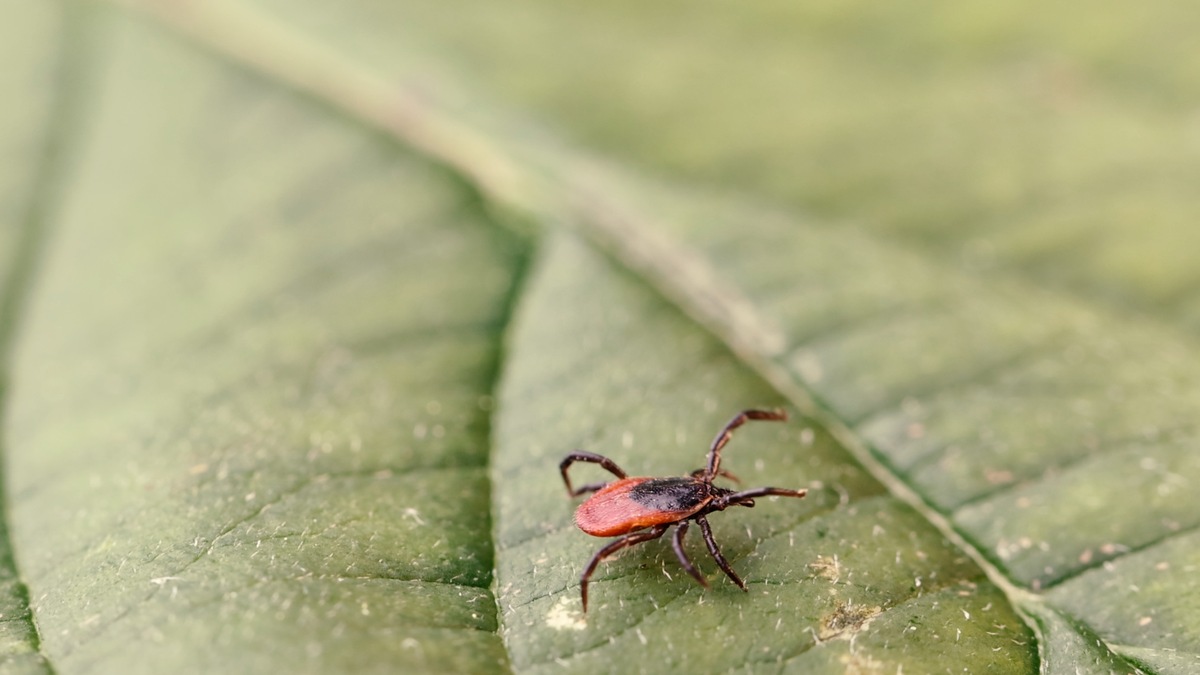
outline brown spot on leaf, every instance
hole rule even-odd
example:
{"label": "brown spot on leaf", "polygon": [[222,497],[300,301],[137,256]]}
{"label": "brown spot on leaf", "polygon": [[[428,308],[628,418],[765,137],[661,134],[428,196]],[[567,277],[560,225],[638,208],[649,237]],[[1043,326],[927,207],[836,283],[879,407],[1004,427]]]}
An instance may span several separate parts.
{"label": "brown spot on leaf", "polygon": [[824,641],[835,638],[847,639],[866,628],[871,620],[882,612],[881,606],[854,605],[846,602],[839,602],[832,613],[824,617],[821,621],[817,635],[819,640]]}

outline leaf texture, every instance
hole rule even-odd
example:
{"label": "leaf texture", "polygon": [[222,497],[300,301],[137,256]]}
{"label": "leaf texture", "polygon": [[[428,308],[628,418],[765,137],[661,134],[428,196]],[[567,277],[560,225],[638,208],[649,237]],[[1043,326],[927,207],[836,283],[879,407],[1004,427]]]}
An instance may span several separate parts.
{"label": "leaf texture", "polygon": [[[921,15],[855,3],[811,7],[602,3],[579,7],[425,3],[140,3],[85,12],[95,51],[78,138],[69,137],[70,171],[0,174],[6,220],[5,340],[11,340],[4,440],[14,615],[3,638],[13,662],[60,671],[268,669],[454,671],[934,672],[951,664],[976,672],[1192,672],[1200,661],[1195,422],[1199,382],[1189,181],[1197,166],[1185,138],[1192,81],[1170,38],[1187,32],[1165,3],[1133,23],[1100,11],[1080,25],[1069,15],[924,4]],[[802,414],[787,425],[753,424],[738,431],[726,459],[747,485],[811,486],[805,501],[769,500],[713,518],[718,541],[751,587],[745,596],[720,576],[694,538],[688,548],[714,585],[703,591],[681,572],[665,541],[646,544],[599,568],[586,621],[578,609],[578,572],[600,543],[574,530],[556,462],[572,447],[608,454],[633,474],[679,475],[700,464],[708,436],[738,408],[781,404]],[[41,88],[1,119],[4,157],[35,157],[63,131],[37,118],[53,101]],[[6,45],[31,80],[53,55]],[[54,221],[43,253],[29,238],[50,199]]]}

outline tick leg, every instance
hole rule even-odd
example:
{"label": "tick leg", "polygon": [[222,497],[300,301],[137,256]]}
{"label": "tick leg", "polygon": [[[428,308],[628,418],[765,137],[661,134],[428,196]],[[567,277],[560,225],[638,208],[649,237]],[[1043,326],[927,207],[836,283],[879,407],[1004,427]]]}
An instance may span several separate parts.
{"label": "tick leg", "polygon": [[721,502],[728,505],[737,505],[754,506],[753,499],[757,497],[768,496],[782,496],[799,498],[803,498],[807,493],[806,489],[795,490],[772,487],[763,487],[730,494],[723,498],[721,498]]}
{"label": "tick leg", "polygon": [[585,485],[577,489],[573,488],[567,472],[569,466],[578,461],[596,463],[619,478],[626,478],[627,474],[614,462],[608,458],[594,453],[583,451],[576,451],[567,455],[560,464],[560,471],[570,496],[577,496],[589,492],[593,492],[603,487],[608,483],[596,483]]}
{"label": "tick leg", "polygon": [[728,443],[734,430],[751,420],[760,420],[783,421],[787,420],[787,413],[781,409],[769,410],[750,409],[743,411],[730,420],[726,425],[717,435],[712,442],[708,456],[704,478],[710,482],[715,476],[720,475],[720,451]]}
{"label": "tick leg", "polygon": [[681,565],[698,583],[707,588],[709,585],[706,579],[693,564],[688,557],[683,547],[683,540],[687,531],[688,525],[687,521],[681,521],[677,527],[673,539],[673,549]]}
{"label": "tick leg", "polygon": [[700,526],[704,539],[710,553],[724,573],[739,587],[744,591],[748,590],[744,583],[731,567],[729,563],[721,553],[713,537],[711,529],[706,519],[702,516],[695,519]]}
{"label": "tick leg", "polygon": [[[741,481],[737,476],[726,470],[722,469],[718,471],[717,475],[727,478],[736,483],[740,483]],[[707,470],[702,468],[696,470],[691,473],[691,476],[698,478],[703,478]]]}
{"label": "tick leg", "polygon": [[651,529],[632,533],[610,543],[599,550],[590,560],[582,573],[580,587],[583,610],[586,614],[588,596],[587,591],[590,577],[600,562],[626,547],[661,537],[670,525],[660,525]]}

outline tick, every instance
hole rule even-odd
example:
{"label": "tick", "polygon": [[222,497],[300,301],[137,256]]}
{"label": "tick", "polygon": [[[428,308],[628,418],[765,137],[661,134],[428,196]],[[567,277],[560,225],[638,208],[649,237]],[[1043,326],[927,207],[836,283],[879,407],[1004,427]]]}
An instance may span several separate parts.
{"label": "tick", "polygon": [[[708,587],[708,582],[687,556],[683,547],[684,538],[691,520],[698,524],[709,552],[723,572],[743,591],[747,590],[744,582],[734,571],[714,540],[706,515],[734,506],[754,507],[754,498],[766,496],[804,497],[808,491],[769,487],[737,491],[714,485],[713,481],[718,475],[737,481],[736,477],[720,468],[721,452],[730,439],[734,430],[751,420],[786,421],[787,415],[785,411],[749,409],[741,412],[728,422],[712,441],[704,467],[682,477],[629,477],[613,460],[598,454],[582,451],[569,453],[560,464],[560,471],[568,492],[572,497],[595,492],[578,507],[574,517],[576,525],[587,534],[599,537],[619,537],[596,552],[588,562],[581,576],[580,587],[583,611],[587,609],[589,579],[601,561],[628,547],[659,538],[674,525],[673,550],[681,565],[701,586]],[[575,462],[595,463],[615,475],[618,481],[594,483],[573,489],[567,470]]]}

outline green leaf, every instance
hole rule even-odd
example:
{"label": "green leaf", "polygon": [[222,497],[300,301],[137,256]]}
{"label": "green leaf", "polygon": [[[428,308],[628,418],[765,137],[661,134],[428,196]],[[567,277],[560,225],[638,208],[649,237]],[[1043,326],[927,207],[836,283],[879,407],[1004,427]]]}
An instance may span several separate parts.
{"label": "green leaf", "polygon": [[[582,447],[608,455],[633,475],[675,475],[703,464],[706,441],[732,413],[747,405],[774,406],[780,397],[695,324],[575,239],[556,236],[546,245],[521,305],[500,397],[494,474],[497,506],[497,587],[510,655],[517,671],[555,670],[565,665],[583,672],[775,670],[822,672],[856,668],[928,672],[949,661],[982,671],[1021,672],[1033,669],[1032,638],[999,593],[970,561],[908,507],[883,492],[813,420],[795,420],[775,429],[762,422],[740,428],[725,452],[723,464],[748,486],[813,487],[805,501],[761,499],[752,511],[712,515],[717,540],[750,587],[745,597],[710,564],[700,563],[714,585],[706,592],[684,575],[665,542],[647,544],[602,567],[591,584],[589,614],[582,616],[578,596],[579,571],[600,542],[582,537],[570,521],[571,504],[552,470],[567,448]],[[707,556],[694,533],[690,556],[700,561]],[[576,465],[578,482],[601,474]]]}
{"label": "green leaf", "polygon": [[508,304],[524,255],[517,241],[481,218],[475,195],[452,176],[362,127],[151,26],[105,12],[88,29],[102,34],[104,58],[96,70],[89,126],[15,350],[6,434],[13,541],[47,657],[55,670],[112,672],[392,670],[398,662],[417,671],[491,671],[507,663],[495,619],[487,469],[490,398]]}
{"label": "green leaf", "polygon": [[[214,0],[74,11],[76,29],[24,18],[18,35],[79,31],[93,44],[85,82],[65,77],[2,119],[3,140],[33,138],[34,173],[3,174],[7,278],[3,327],[12,382],[3,399],[11,549],[8,654],[55,671],[201,670],[616,671],[926,672],[958,664],[975,672],[1190,672],[1200,658],[1195,422],[1198,383],[1190,225],[1195,163],[1184,142],[1193,80],[1164,35],[1189,33],[1166,3],[1132,23],[1113,13],[994,11],[931,3],[919,12],[850,3],[830,7],[602,3],[581,7],[363,3],[350,7],[265,0],[256,7]],[[689,550],[713,584],[703,591],[677,567],[666,541],[646,544],[599,568],[586,622],[578,610],[578,571],[601,543],[575,530],[555,465],[574,446],[609,455],[634,474],[677,475],[700,464],[708,436],[738,408],[781,404],[801,414],[786,425],[752,424],[736,432],[726,462],[748,485],[810,486],[806,500],[769,500],[713,518],[717,539],[751,588],[743,595],[719,574],[693,536]],[[21,74],[70,60],[36,41]],[[78,111],[43,121],[36,113],[52,106]],[[57,144],[70,161],[36,159]]]}

